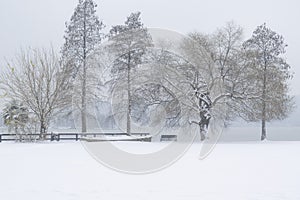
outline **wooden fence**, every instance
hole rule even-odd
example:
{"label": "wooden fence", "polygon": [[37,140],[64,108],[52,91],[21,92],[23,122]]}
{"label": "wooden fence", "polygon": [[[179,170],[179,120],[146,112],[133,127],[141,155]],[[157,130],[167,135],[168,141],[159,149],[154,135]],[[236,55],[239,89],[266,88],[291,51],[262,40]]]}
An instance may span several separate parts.
{"label": "wooden fence", "polygon": [[[131,133],[133,134],[129,135],[126,133],[48,133],[42,135],[42,141],[72,141],[78,141],[83,139],[87,141],[89,141],[85,138],[91,138],[90,142],[91,141],[151,141],[151,137],[149,137],[150,133]],[[0,143],[6,141],[23,141],[30,140],[32,141],[41,140],[40,135],[41,134],[0,134]],[[117,139],[113,139],[105,140],[106,139],[100,140],[96,140],[97,136],[98,138],[100,136],[141,136],[140,138],[126,139],[120,140],[116,138]],[[90,137],[92,136],[93,138]]]}

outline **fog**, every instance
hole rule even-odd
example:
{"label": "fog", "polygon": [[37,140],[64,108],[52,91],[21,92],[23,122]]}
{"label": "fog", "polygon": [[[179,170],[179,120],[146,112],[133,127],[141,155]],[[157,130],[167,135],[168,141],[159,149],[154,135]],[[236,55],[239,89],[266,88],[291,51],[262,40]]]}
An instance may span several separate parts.
{"label": "fog", "polygon": [[[264,22],[275,31],[284,36],[289,46],[285,55],[295,74],[293,81],[291,82],[292,94],[300,94],[300,90],[296,87],[300,84],[300,61],[298,55],[300,29],[299,24],[300,14],[299,10],[300,4],[298,0],[288,0],[284,1],[274,0],[253,0],[249,1],[231,0],[224,1],[218,0],[202,1],[204,0],[162,0],[97,0],[98,6],[98,14],[107,26],[106,31],[112,25],[123,23],[126,18],[131,12],[138,11],[142,11],[142,20],[147,27],[156,27],[170,29],[184,34],[195,30],[207,33],[211,33],[217,28],[222,26],[229,21],[234,21],[245,29],[245,39],[249,38],[253,30]],[[2,69],[5,64],[5,60],[9,60],[18,52],[20,48],[49,46],[52,45],[58,52],[63,42],[63,36],[65,28],[65,22],[69,20],[77,3],[77,0],[12,0],[6,1],[2,0],[0,3],[0,64]]]}

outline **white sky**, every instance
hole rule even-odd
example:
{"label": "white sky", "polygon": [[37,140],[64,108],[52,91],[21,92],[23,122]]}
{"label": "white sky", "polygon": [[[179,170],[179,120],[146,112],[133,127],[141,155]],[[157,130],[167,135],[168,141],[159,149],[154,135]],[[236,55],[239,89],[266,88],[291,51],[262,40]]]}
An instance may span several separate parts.
{"label": "white sky", "polygon": [[[157,27],[170,29],[182,33],[186,33],[196,30],[207,33],[211,33],[217,28],[222,26],[227,22],[233,20],[245,29],[245,39],[250,37],[253,30],[264,22],[275,31],[284,36],[289,46],[287,50],[286,57],[295,74],[293,81],[291,82],[292,94],[300,94],[300,90],[297,85],[300,85],[300,57],[299,53],[300,41],[300,29],[299,25],[300,15],[300,0],[250,0],[246,1],[238,0],[132,0],[95,0],[98,4],[98,15],[109,28],[112,25],[123,23],[126,18],[131,12],[138,11],[142,11],[142,20],[147,27]],[[5,62],[4,58],[9,59],[22,47],[37,47],[53,45],[58,50],[63,43],[63,36],[65,28],[64,23],[69,20],[78,1],[76,0],[0,0],[0,63],[2,68]]]}

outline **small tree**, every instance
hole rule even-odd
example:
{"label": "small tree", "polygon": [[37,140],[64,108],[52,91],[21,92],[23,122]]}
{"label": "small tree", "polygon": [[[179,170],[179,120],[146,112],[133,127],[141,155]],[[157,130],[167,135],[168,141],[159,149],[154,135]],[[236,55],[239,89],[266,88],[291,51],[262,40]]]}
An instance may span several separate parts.
{"label": "small tree", "polygon": [[50,120],[56,112],[70,104],[71,97],[70,90],[70,72],[61,67],[57,56],[53,50],[49,51],[43,50],[31,49],[26,52],[23,51],[16,59],[9,64],[6,71],[1,74],[0,84],[1,89],[7,94],[5,98],[14,99],[20,102],[24,102],[24,105],[35,115],[39,122],[40,126],[40,136],[42,137],[47,131]]}
{"label": "small tree", "polygon": [[125,25],[121,25],[113,26],[110,31],[109,44],[109,48],[111,52],[115,54],[115,60],[111,72],[115,76],[115,80],[126,80],[127,102],[127,133],[130,134],[131,132],[131,123],[132,101],[132,71],[139,65],[143,63],[143,57],[146,53],[148,48],[152,46],[152,39],[146,28],[144,26],[141,21],[140,14],[142,13],[138,12],[130,15],[125,22]]}
{"label": "small tree", "polygon": [[13,129],[16,136],[20,134],[20,130],[23,134],[24,132],[24,128],[26,124],[29,120],[29,115],[28,108],[26,107],[21,103],[15,100],[12,100],[10,103],[6,104],[6,105],[3,111],[3,115],[4,123],[8,128],[9,132]]}
{"label": "small tree", "polygon": [[89,56],[93,54],[95,49],[100,43],[103,37],[101,31],[104,27],[103,23],[96,15],[96,10],[97,4],[92,0],[80,0],[71,18],[70,23],[66,24],[67,28],[65,35],[65,43],[62,49],[62,59],[65,64],[65,67],[69,67],[72,69],[73,73],[72,72],[73,77],[79,79],[81,91],[80,97],[81,104],[80,108],[81,110],[82,132],[87,132],[87,82],[88,76],[87,76],[89,67],[88,62]]}
{"label": "small tree", "polygon": [[266,122],[276,119],[284,119],[291,112],[293,105],[292,99],[288,94],[289,89],[288,86],[288,80],[292,78],[289,65],[282,56],[285,53],[287,45],[285,44],[283,36],[278,34],[263,24],[254,31],[252,37],[243,44],[244,48],[248,51],[249,58],[256,80],[256,89],[260,95],[258,101],[252,101],[251,104],[253,112],[248,114],[248,121],[257,121],[261,120],[262,126],[262,131],[261,140],[266,139]]}

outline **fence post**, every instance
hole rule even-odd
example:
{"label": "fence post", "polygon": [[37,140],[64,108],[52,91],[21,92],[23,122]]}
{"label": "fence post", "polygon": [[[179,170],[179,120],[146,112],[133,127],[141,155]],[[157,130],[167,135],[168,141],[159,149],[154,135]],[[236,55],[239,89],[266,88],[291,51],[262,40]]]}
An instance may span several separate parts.
{"label": "fence post", "polygon": [[0,134],[0,144],[2,141],[2,134]]}
{"label": "fence post", "polygon": [[78,134],[76,134],[76,141],[78,141]]}

